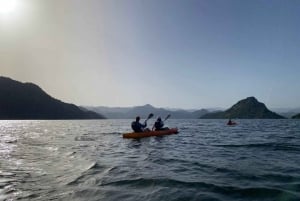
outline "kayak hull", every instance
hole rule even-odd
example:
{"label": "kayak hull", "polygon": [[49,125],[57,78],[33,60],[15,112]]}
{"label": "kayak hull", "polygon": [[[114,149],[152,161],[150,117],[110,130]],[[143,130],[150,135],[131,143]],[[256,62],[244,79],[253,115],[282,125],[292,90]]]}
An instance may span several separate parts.
{"label": "kayak hull", "polygon": [[157,131],[152,131],[136,133],[137,132],[127,133],[123,134],[123,138],[140,138],[154,136],[160,136],[167,135],[176,134],[178,133],[178,129],[176,128],[170,128],[172,129]]}

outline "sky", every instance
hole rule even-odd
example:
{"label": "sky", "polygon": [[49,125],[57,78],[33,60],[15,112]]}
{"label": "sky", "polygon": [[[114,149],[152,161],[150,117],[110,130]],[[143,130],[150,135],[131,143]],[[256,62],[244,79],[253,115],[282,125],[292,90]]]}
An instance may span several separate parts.
{"label": "sky", "polygon": [[[300,0],[253,0],[249,1],[233,0],[32,0],[0,0],[0,75],[24,82],[31,82],[37,84],[50,95],[65,102],[88,106],[118,106],[122,107],[149,104],[159,107],[194,109],[218,107],[229,108],[238,101],[250,96],[254,96],[271,108],[287,108],[300,107],[300,25]],[[7,5],[8,1],[16,3],[13,5]]]}

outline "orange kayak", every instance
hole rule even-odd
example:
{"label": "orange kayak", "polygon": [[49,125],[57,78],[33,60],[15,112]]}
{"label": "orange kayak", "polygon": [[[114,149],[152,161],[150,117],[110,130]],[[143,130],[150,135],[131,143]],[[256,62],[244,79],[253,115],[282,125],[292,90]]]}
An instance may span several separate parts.
{"label": "orange kayak", "polygon": [[154,136],[160,136],[165,135],[176,134],[178,133],[178,129],[176,128],[170,128],[172,129],[157,131],[152,131],[136,133],[137,132],[127,133],[123,134],[123,138],[140,138]]}

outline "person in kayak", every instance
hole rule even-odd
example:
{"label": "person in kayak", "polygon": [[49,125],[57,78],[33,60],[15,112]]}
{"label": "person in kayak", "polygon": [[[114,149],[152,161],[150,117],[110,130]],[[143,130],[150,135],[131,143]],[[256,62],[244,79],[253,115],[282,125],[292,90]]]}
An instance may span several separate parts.
{"label": "person in kayak", "polygon": [[136,121],[133,121],[131,124],[131,126],[135,133],[136,132],[141,132],[150,131],[147,127],[146,129],[147,125],[147,121],[144,122],[144,124],[142,124],[138,121],[140,121],[140,117],[138,115],[136,118]]}
{"label": "person in kayak", "polygon": [[161,117],[158,117],[155,123],[154,124],[153,129],[152,127],[152,131],[155,127],[155,131],[166,130],[170,129],[168,127],[164,127],[164,123],[161,119]]}
{"label": "person in kayak", "polygon": [[228,125],[235,125],[236,123],[230,119],[229,120],[227,124]]}

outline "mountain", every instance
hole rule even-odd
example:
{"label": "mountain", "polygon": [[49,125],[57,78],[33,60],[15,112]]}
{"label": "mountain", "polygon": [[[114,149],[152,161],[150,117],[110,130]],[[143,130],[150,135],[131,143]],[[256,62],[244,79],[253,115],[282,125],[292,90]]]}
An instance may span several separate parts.
{"label": "mountain", "polygon": [[173,119],[196,119],[207,113],[208,113],[208,111],[204,109],[193,111],[188,111],[180,109],[176,110],[169,110],[162,108],[156,108],[149,104],[147,104],[142,106],[128,107],[102,107],[104,106],[96,107],[90,107],[86,106],[85,108],[102,114],[106,117],[112,119],[132,119],[136,117],[137,116],[141,116],[141,118],[145,118],[147,117],[149,113],[153,113],[156,116],[160,116],[163,118],[169,114],[170,114]]}
{"label": "mountain", "polygon": [[94,112],[81,110],[80,108],[73,104],[68,104],[61,101],[53,98],[45,92],[38,86],[32,83],[23,83],[4,77],[0,77],[0,119],[103,119],[103,116]]}
{"label": "mountain", "polygon": [[300,113],[298,114],[293,116],[292,119],[300,119]]}
{"label": "mountain", "polygon": [[256,98],[254,97],[248,97],[248,98],[241,100],[227,110],[220,112],[209,113],[201,117],[203,119],[221,119],[225,118],[227,119],[231,118],[250,119],[280,119],[285,118],[267,109],[267,107],[262,103],[258,102]]}
{"label": "mountain", "polygon": [[282,116],[286,117],[287,118],[291,118],[296,115],[300,113],[300,108],[272,108],[271,110]]}

